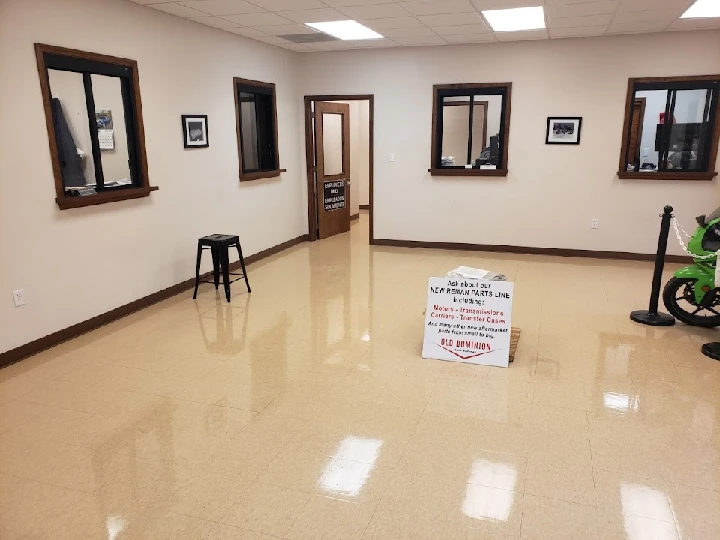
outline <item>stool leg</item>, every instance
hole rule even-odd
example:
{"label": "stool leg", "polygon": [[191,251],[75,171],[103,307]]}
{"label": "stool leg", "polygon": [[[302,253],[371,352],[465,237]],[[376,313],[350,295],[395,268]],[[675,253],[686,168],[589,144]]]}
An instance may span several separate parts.
{"label": "stool leg", "polygon": [[220,256],[223,278],[223,282],[226,298],[229,303],[230,301],[230,287],[229,264],[229,259],[228,246],[226,245],[220,249]]}
{"label": "stool leg", "polygon": [[249,294],[251,291],[251,287],[250,287],[244,259],[239,241],[236,245],[238,252],[241,266],[248,292]]}
{"label": "stool leg", "polygon": [[196,299],[199,285],[200,277],[200,271],[202,255],[203,250],[201,245],[198,245],[197,253],[196,268],[196,272],[195,285],[193,299]]}
{"label": "stool leg", "polygon": [[211,249],[213,264],[213,273],[215,289],[217,290],[219,287],[220,272],[221,268],[220,261],[220,257],[217,249],[214,245]]}

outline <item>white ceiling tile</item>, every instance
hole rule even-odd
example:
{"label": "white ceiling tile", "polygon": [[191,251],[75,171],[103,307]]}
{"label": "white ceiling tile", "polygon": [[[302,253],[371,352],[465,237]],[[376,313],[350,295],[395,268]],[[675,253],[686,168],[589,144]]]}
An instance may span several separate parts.
{"label": "white ceiling tile", "polygon": [[298,34],[310,34],[317,33],[316,31],[305,25],[294,23],[290,24],[267,26],[262,27],[264,32],[268,34],[277,36],[281,35]]}
{"label": "white ceiling tile", "polygon": [[412,28],[407,28],[387,29],[381,32],[383,36],[390,38],[405,37],[415,37],[432,36],[437,35],[432,30],[426,27],[416,27]]}
{"label": "white ceiling tile", "polygon": [[532,40],[541,40],[550,38],[546,29],[536,29],[538,30],[533,30],[509,32],[496,32],[496,36],[499,41],[509,41]]}
{"label": "white ceiling tile", "polygon": [[322,9],[317,9],[293,11],[283,11],[278,14],[290,20],[301,23],[322,22],[345,20],[349,20],[347,16],[336,10],[331,8],[320,8]]}
{"label": "white ceiling tile", "polygon": [[422,27],[423,25],[419,20],[414,17],[399,17],[397,18],[363,20],[357,21],[362,24],[381,33],[385,29],[403,28]]}
{"label": "white ceiling tile", "polygon": [[243,0],[183,0],[180,4],[205,13],[216,16],[263,12],[264,10]]}
{"label": "white ceiling tile", "polygon": [[654,10],[652,11],[620,12],[616,14],[613,20],[614,23],[652,22],[660,22],[664,21],[669,24],[677,18],[677,12],[666,10]]}
{"label": "white ceiling tile", "polygon": [[701,19],[683,19],[673,22],[668,29],[674,31],[700,30],[709,29],[716,29],[720,28],[720,18],[705,18]]}
{"label": "white ceiling tile", "polygon": [[237,28],[237,24],[231,22],[224,19],[218,17],[206,16],[204,17],[193,17],[188,19],[208,26],[225,30],[235,28]]}
{"label": "white ceiling tile", "polygon": [[236,28],[228,29],[227,31],[235,34],[240,35],[254,39],[260,37],[266,37],[267,34],[257,29],[244,27],[234,27]]}
{"label": "white ceiling tile", "polygon": [[433,37],[429,36],[427,37],[417,37],[395,38],[394,40],[402,45],[409,46],[420,46],[443,45],[447,42],[442,38],[438,36]]}
{"label": "white ceiling tile", "polygon": [[466,13],[476,11],[469,0],[416,0],[414,1],[406,1],[400,2],[400,5],[410,13],[414,15],[429,15],[455,13]]}
{"label": "white ceiling tile", "polygon": [[301,44],[289,43],[287,44],[282,46],[283,48],[297,52],[313,52],[313,49],[312,49],[306,45]]}
{"label": "white ceiling tile", "polygon": [[444,37],[452,35],[463,35],[484,34],[491,33],[490,29],[484,24],[474,24],[470,25],[455,25],[434,27],[432,29],[435,33]]}
{"label": "white ceiling tile", "polygon": [[421,22],[430,27],[441,26],[475,24],[479,24],[483,22],[482,19],[478,13],[457,13],[455,14],[445,14],[437,15],[419,16],[418,18]]}
{"label": "white ceiling tile", "polygon": [[601,25],[599,26],[591,26],[559,28],[552,28],[549,30],[551,38],[555,39],[559,38],[563,38],[587,36],[597,36],[602,35],[606,32],[607,25]]}
{"label": "white ceiling tile", "polygon": [[171,3],[153,4],[147,6],[174,15],[185,18],[198,17],[207,15],[206,13],[172,2]]}
{"label": "white ceiling tile", "polygon": [[618,0],[604,0],[596,2],[585,2],[577,4],[565,5],[549,6],[545,8],[548,17],[553,18],[565,17],[584,16],[602,14],[611,14],[615,12],[618,5]]}
{"label": "white ceiling tile", "polygon": [[693,4],[695,0],[622,0],[620,7],[619,12],[626,12],[650,10],[658,10],[665,9],[676,10],[680,14]]}
{"label": "white ceiling tile", "polygon": [[643,33],[652,32],[659,32],[664,30],[669,25],[668,22],[642,22],[620,23],[613,22],[608,28],[607,34]]}
{"label": "white ceiling tile", "polygon": [[456,44],[467,43],[479,43],[492,42],[496,41],[494,35],[490,33],[491,34],[470,34],[450,35],[446,35],[442,37],[450,43]]}
{"label": "white ceiling tile", "polygon": [[595,2],[599,0],[545,0],[545,6],[561,5],[565,5],[584,3]]}
{"label": "white ceiling tile", "polygon": [[169,1],[167,0],[131,0],[132,2],[144,5],[147,5],[161,3],[166,3]]}
{"label": "white ceiling tile", "polygon": [[323,2],[329,6],[334,7],[360,6],[367,5],[374,5],[386,3],[393,3],[394,0],[323,0]]}
{"label": "white ceiling tile", "polygon": [[548,26],[551,28],[574,28],[581,27],[606,26],[611,22],[613,15],[611,14],[605,14],[601,15],[593,15],[581,17],[576,17],[556,18],[548,19]]}
{"label": "white ceiling tile", "polygon": [[[314,9],[326,7],[324,3],[319,0],[248,0],[249,2],[267,10],[275,12],[277,11],[292,10]],[[210,1],[208,0],[199,0],[202,1]]]}
{"label": "white ceiling tile", "polygon": [[522,7],[534,7],[543,5],[543,0],[471,0],[478,11],[488,10],[507,9]]}
{"label": "white ceiling tile", "polygon": [[325,51],[348,50],[355,49],[356,47],[348,42],[346,41],[338,40],[336,41],[322,42],[307,44],[307,46],[314,50],[319,51]]}
{"label": "white ceiling tile", "polygon": [[378,48],[399,47],[400,45],[394,41],[389,39],[369,39],[367,40],[348,40],[347,42],[351,44],[360,49],[374,48]]}
{"label": "white ceiling tile", "polygon": [[252,27],[257,27],[273,25],[278,25],[289,24],[293,22],[275,13],[265,12],[266,13],[261,13],[237,15],[231,15],[223,17],[225,19],[243,26]]}
{"label": "white ceiling tile", "polygon": [[374,19],[400,17],[407,16],[408,12],[399,5],[395,3],[390,4],[383,4],[367,6],[357,6],[340,8],[341,12],[350,18],[355,20],[362,19]]}

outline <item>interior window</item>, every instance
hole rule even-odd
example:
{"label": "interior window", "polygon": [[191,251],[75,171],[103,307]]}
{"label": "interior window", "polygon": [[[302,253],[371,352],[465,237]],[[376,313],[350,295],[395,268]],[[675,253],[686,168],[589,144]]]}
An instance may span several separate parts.
{"label": "interior window", "polygon": [[684,179],[703,176],[713,177],[717,150],[717,116],[719,81],[706,77],[665,79],[635,79],[630,81],[629,99],[620,164],[619,177],[632,177],[639,176]]}
{"label": "interior window", "polygon": [[37,44],[36,47],[55,174],[58,205],[63,209],[148,195],[151,189],[148,184],[145,152],[142,135],[137,74],[137,68],[134,61]]}
{"label": "interior window", "polygon": [[505,175],[507,170],[507,146],[506,139],[509,127],[509,115],[510,83],[494,85],[477,84],[459,85],[435,85],[433,120],[433,166],[429,171],[434,174]]}
{"label": "interior window", "polygon": [[240,157],[240,180],[247,180],[276,176],[280,173],[279,166],[277,138],[277,120],[275,90],[275,85],[256,81],[251,81],[235,78],[235,85],[238,131],[238,145]]}

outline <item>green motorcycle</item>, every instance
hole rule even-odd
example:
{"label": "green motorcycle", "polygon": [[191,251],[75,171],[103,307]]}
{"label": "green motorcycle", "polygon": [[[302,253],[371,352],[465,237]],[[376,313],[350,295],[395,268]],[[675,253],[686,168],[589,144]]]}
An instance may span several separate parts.
{"label": "green motorcycle", "polygon": [[[689,325],[710,328],[720,326],[720,289],[716,288],[715,277],[717,258],[716,253],[720,248],[720,207],[708,216],[698,216],[697,221],[699,226],[693,235],[689,237],[687,251],[693,256],[694,264],[678,270],[665,286],[663,293],[663,301],[669,313],[679,320]],[[682,244],[677,222],[675,222],[676,231]]]}

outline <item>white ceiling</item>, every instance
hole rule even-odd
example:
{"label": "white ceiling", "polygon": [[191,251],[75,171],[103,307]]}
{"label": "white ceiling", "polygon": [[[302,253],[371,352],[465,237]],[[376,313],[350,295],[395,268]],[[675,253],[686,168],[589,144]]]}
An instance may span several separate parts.
{"label": "white ceiling", "polygon": [[[680,16],[695,0],[388,0],[130,0],[137,3],[203,24],[291,50],[304,52],[402,46],[426,46],[450,44],[561,38],[669,31],[720,29],[720,18],[678,20]],[[292,43],[278,36],[289,34],[307,34],[315,32],[302,23],[342,20],[353,19],[382,34],[385,39],[358,41],[337,41],[306,44]],[[533,6],[544,5],[547,29],[530,31],[497,33],[492,31],[481,14],[482,10]]]}

